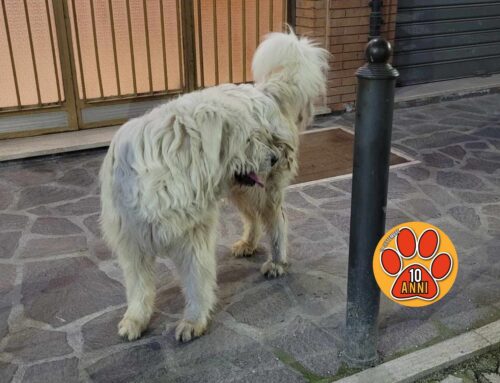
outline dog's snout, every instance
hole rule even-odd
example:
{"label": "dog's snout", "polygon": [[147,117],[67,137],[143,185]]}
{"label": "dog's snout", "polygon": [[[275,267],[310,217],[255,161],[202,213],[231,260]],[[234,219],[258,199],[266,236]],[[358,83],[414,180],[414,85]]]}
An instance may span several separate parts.
{"label": "dog's snout", "polygon": [[271,162],[271,166],[274,166],[278,161],[278,157],[276,155],[272,155],[270,160]]}

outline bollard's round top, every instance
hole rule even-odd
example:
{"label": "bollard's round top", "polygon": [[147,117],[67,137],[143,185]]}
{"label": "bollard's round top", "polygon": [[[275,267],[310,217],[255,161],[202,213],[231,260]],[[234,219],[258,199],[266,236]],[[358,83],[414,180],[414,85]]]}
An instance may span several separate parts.
{"label": "bollard's round top", "polygon": [[369,63],[373,63],[382,64],[387,63],[392,53],[392,48],[390,43],[386,40],[382,38],[375,38],[370,40],[366,46],[365,51],[365,55],[366,59]]}

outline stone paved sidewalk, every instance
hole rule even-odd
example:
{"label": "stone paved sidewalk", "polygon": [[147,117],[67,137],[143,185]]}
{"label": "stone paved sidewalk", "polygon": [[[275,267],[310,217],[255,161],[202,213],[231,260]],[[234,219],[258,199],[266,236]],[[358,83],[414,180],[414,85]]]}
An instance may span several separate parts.
{"label": "stone paved sidewalk", "polygon": [[[290,222],[290,274],[279,280],[265,280],[258,271],[267,250],[249,259],[231,259],[229,247],[238,237],[242,227],[232,206],[223,203],[218,244],[219,303],[207,335],[186,345],[174,342],[173,329],[181,314],[183,303],[178,281],[168,260],[158,263],[158,288],[157,309],[150,328],[138,342],[125,342],[116,335],[116,325],[126,306],[121,271],[100,238],[97,222],[99,207],[97,175],[104,151],[96,151],[0,165],[0,382],[262,382],[325,382],[341,372],[338,354],[342,347],[344,324],[351,179],[345,178],[290,189],[286,200]],[[422,162],[391,170],[387,227],[411,220],[424,220],[441,227],[454,241],[459,254],[459,273],[453,290],[438,303],[423,309],[405,308],[382,298],[379,351],[386,360],[500,318],[500,94],[475,98],[399,110],[395,112],[393,140],[394,147]],[[318,119],[317,126],[330,126],[333,122],[351,126],[353,115]]]}

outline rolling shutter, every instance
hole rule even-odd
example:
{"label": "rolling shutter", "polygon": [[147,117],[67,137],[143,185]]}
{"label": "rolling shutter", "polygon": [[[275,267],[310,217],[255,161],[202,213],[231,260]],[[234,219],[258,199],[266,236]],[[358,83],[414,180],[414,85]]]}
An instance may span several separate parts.
{"label": "rolling shutter", "polygon": [[400,72],[399,85],[406,85],[466,77],[487,75],[494,73],[500,73],[500,0],[399,0],[396,30],[394,65]]}

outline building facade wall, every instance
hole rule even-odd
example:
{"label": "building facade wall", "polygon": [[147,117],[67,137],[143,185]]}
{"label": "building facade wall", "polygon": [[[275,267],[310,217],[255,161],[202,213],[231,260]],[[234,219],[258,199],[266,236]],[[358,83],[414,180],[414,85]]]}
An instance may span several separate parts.
{"label": "building facade wall", "polygon": [[[338,112],[351,110],[355,107],[356,87],[355,70],[364,63],[364,48],[368,40],[369,28],[369,18],[371,10],[368,0],[296,0],[296,27],[297,33],[315,38],[321,44],[332,53],[328,78],[327,94],[324,103],[331,111]],[[392,43],[394,39],[397,9],[397,0],[384,0],[383,15],[382,35]]]}

